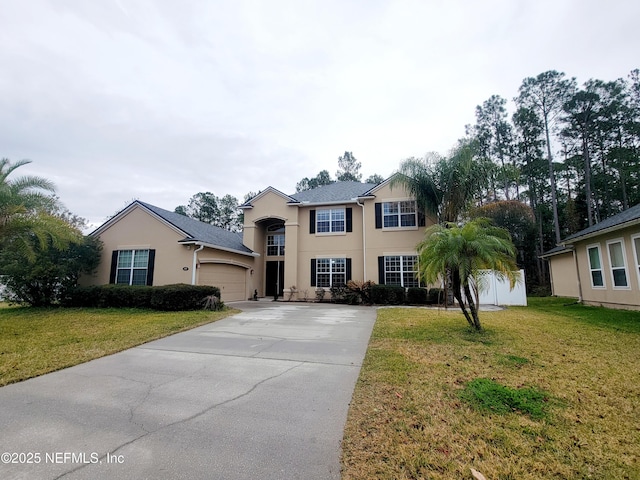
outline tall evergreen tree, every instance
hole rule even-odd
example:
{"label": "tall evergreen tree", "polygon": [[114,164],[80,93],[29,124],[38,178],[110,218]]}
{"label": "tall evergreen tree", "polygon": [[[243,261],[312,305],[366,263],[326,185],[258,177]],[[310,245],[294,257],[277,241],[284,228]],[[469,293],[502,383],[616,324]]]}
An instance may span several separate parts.
{"label": "tall evergreen tree", "polygon": [[575,79],[566,79],[564,74],[556,71],[548,71],[540,74],[536,77],[529,77],[524,80],[519,89],[519,95],[516,99],[517,107],[526,107],[538,115],[542,124],[547,156],[549,180],[551,189],[551,199],[556,244],[561,241],[561,233],[558,212],[557,190],[553,163],[554,159],[552,152],[552,135],[565,103],[575,90]]}

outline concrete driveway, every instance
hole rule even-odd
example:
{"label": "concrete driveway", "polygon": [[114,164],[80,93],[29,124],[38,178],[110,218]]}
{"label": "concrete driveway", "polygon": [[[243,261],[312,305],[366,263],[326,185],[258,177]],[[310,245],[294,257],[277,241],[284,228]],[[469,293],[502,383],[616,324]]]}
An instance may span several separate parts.
{"label": "concrete driveway", "polygon": [[236,303],[243,313],[201,327],[55,373],[0,388],[0,479],[315,479],[340,479],[340,447],[348,406],[375,319],[376,309],[364,307],[264,302]]}

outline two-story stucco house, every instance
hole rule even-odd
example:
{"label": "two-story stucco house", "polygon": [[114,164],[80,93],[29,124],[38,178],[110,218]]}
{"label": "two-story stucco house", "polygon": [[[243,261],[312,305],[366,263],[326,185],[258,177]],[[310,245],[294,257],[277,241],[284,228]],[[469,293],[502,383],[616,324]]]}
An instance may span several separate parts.
{"label": "two-story stucco house", "polygon": [[175,283],[210,284],[220,287],[223,301],[243,300],[252,297],[256,290],[259,296],[288,295],[293,286],[300,296],[305,292],[312,299],[317,289],[345,283],[349,280],[372,280],[377,283],[407,286],[418,286],[416,277],[417,263],[416,245],[423,239],[425,226],[434,223],[419,213],[416,203],[402,187],[391,188],[389,179],[378,185],[355,182],[338,182],[311,190],[288,195],[269,187],[240,207],[244,213],[243,235],[230,232],[136,200],[92,233],[100,237],[104,244],[103,258],[96,274],[83,280],[85,284],[117,283],[159,285]]}

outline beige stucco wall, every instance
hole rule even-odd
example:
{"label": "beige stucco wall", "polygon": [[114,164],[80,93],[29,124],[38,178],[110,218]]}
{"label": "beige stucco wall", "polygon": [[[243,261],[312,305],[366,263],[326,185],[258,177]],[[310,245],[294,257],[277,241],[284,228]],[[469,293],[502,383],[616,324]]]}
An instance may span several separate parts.
{"label": "beige stucco wall", "polygon": [[578,282],[573,252],[569,251],[549,258],[550,273],[552,285],[552,294],[556,296],[579,298]]}
{"label": "beige stucco wall", "polygon": [[[640,236],[640,226],[635,226],[577,242],[575,248],[577,253],[579,273],[581,281],[584,302],[589,304],[623,308],[640,308],[640,282],[632,238]],[[608,242],[614,240],[623,240],[625,260],[629,287],[614,287],[611,268],[611,264],[608,251]],[[603,274],[605,287],[601,288],[592,286],[590,269],[588,260],[587,249],[594,245],[598,245],[600,249]]]}

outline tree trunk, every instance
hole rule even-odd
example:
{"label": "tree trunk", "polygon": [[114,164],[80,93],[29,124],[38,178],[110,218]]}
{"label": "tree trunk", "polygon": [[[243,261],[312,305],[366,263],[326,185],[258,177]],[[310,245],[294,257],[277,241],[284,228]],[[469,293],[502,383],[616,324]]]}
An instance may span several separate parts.
{"label": "tree trunk", "polygon": [[457,270],[453,270],[452,275],[452,288],[454,297],[458,301],[460,309],[461,309],[467,321],[471,327],[476,328],[474,320],[465,307],[465,303],[462,297],[461,283],[459,273]]}
{"label": "tree trunk", "polygon": [[546,138],[547,153],[549,168],[549,174],[551,190],[552,206],[554,221],[554,225],[556,244],[559,244],[561,240],[559,220],[558,211],[557,198],[555,176],[553,168],[553,159],[551,151],[549,128],[547,115],[545,113],[544,118],[544,126]]}
{"label": "tree trunk", "polygon": [[464,291],[472,318],[472,322],[471,325],[478,331],[482,330],[481,324],[479,318],[479,313],[477,307],[476,309],[475,300],[468,284],[464,284]]}
{"label": "tree trunk", "polygon": [[583,130],[583,136],[582,140],[583,152],[584,166],[585,172],[584,176],[585,186],[585,193],[587,206],[588,226],[592,226],[594,217],[593,212],[592,198],[591,183],[591,169],[589,153],[588,147],[588,143],[587,132]]}

